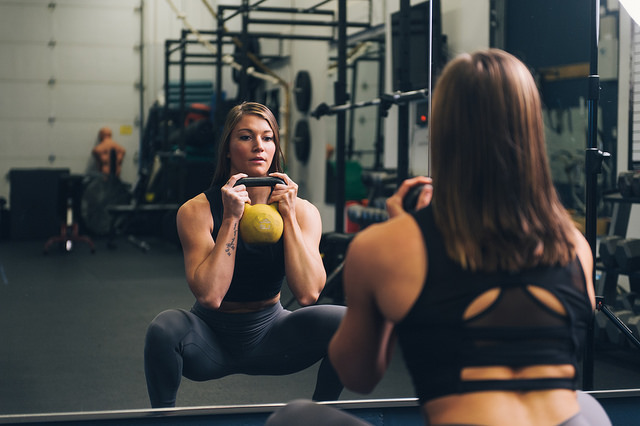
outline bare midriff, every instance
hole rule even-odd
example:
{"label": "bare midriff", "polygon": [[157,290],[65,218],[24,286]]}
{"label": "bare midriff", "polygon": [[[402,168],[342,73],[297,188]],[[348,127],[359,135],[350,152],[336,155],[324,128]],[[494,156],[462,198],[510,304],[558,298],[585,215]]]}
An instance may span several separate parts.
{"label": "bare midriff", "polygon": [[[498,425],[525,425],[560,424],[579,412],[575,391],[568,389],[551,389],[532,391],[487,391],[448,395],[425,402],[422,406],[423,413],[432,425],[462,424],[477,425],[485,424]],[[575,371],[573,365],[539,365],[516,369],[500,366],[465,368],[461,375],[463,380],[497,380],[574,377]]]}
{"label": "bare midriff", "polygon": [[260,301],[242,302],[223,301],[220,306],[218,310],[221,312],[230,313],[241,313],[256,312],[272,306],[279,301],[280,297],[280,292],[272,298]]}

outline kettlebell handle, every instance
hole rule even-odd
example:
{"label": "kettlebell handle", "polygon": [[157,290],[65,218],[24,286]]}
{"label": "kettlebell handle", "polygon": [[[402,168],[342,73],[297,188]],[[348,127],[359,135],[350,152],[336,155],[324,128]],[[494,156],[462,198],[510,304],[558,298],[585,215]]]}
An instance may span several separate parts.
{"label": "kettlebell handle", "polygon": [[241,178],[236,182],[234,186],[242,185],[243,183],[247,187],[269,186],[273,187],[277,184],[285,184],[284,180],[278,177],[268,176],[264,177],[249,177]]}

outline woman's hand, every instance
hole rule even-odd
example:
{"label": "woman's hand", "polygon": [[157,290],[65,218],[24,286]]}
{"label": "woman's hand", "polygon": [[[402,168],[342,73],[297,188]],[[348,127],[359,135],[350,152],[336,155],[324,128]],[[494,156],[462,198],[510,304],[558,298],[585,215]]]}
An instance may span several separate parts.
{"label": "woman's hand", "polygon": [[238,180],[247,176],[249,176],[243,173],[239,173],[230,177],[230,178],[221,189],[223,206],[224,208],[224,217],[229,218],[235,218],[239,220],[242,216],[244,211],[244,205],[251,202],[246,186],[243,184],[236,186],[234,186]]}
{"label": "woman's hand", "polygon": [[292,216],[295,217],[295,208],[297,196],[298,186],[289,176],[284,173],[271,173],[270,176],[277,177],[284,180],[285,184],[276,184],[268,201],[269,204],[277,202],[278,204],[278,210],[283,217],[283,218]]}
{"label": "woman's hand", "polygon": [[405,212],[402,202],[412,188],[417,185],[424,185],[418,197],[416,205],[416,210],[427,206],[431,201],[433,193],[432,179],[430,177],[418,176],[413,178],[407,179],[403,182],[393,195],[386,200],[386,208],[390,218],[397,216]]}

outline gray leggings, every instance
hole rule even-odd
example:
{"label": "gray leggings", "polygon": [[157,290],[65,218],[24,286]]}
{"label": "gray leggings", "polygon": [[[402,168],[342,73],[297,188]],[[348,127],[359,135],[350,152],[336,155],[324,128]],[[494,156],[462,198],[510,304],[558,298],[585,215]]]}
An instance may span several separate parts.
{"label": "gray leggings", "polygon": [[206,381],[238,373],[252,375],[284,375],[301,371],[322,359],[317,378],[316,388],[312,398],[317,401],[338,399],[343,387],[327,356],[328,343],[340,324],[345,311],[345,306],[329,305],[317,305],[300,308],[294,311],[285,310],[280,303],[258,312],[232,314],[206,309],[197,304],[190,310],[173,309],[162,312],[151,323],[147,331],[144,354],[146,378],[151,407],[174,407],[182,375],[194,381]]}
{"label": "gray leggings", "polygon": [[[346,412],[330,406],[317,404],[308,400],[295,400],[275,411],[268,419],[264,426],[291,426],[303,424],[307,426],[339,425],[344,426],[372,426],[358,417]],[[578,391],[578,400],[580,407],[580,412],[558,426],[610,426],[611,422],[603,408],[594,397],[586,393]],[[451,426],[465,426],[463,425],[447,425]]]}

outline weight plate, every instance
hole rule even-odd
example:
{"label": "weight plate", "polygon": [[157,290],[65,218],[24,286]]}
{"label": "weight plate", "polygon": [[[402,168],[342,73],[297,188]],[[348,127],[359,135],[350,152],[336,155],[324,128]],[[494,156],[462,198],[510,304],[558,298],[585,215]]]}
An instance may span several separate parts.
{"label": "weight plate", "polygon": [[309,73],[307,71],[301,70],[296,75],[294,91],[296,104],[298,110],[303,113],[307,113],[310,107],[312,90],[311,87],[311,81]]}
{"label": "weight plate", "polygon": [[295,128],[294,141],[296,158],[303,163],[306,164],[309,158],[311,145],[310,132],[309,125],[307,120],[302,119],[297,122]]}

